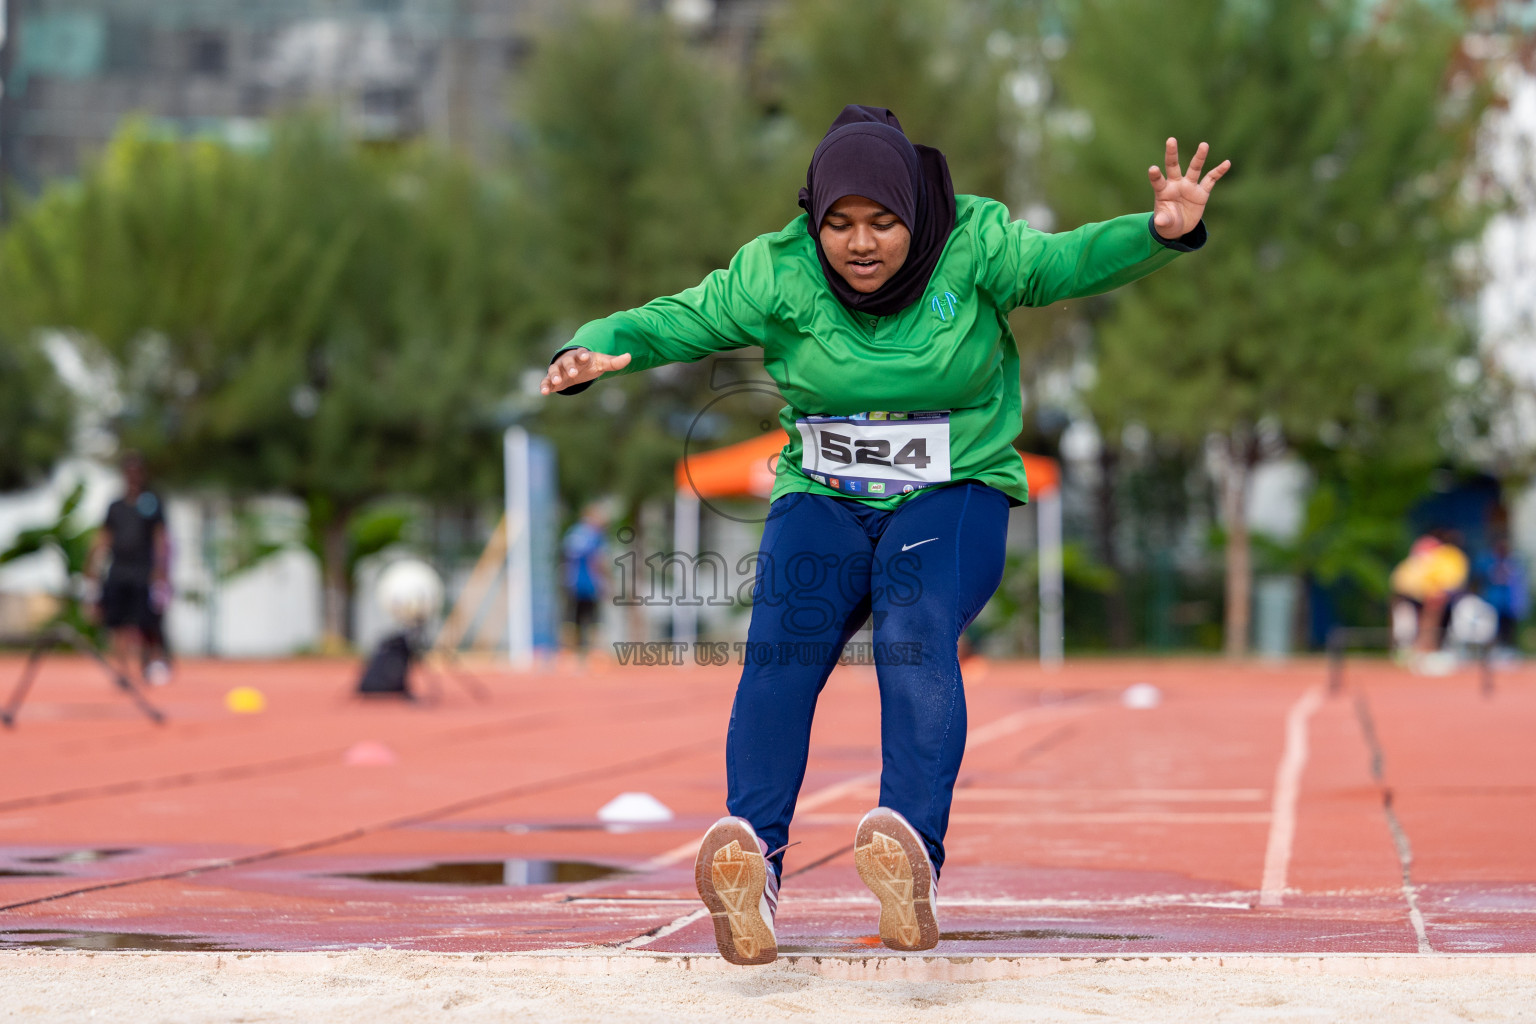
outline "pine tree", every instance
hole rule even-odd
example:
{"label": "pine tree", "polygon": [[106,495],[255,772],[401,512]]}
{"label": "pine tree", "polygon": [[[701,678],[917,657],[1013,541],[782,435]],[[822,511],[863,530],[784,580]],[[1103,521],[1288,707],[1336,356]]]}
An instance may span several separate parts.
{"label": "pine tree", "polygon": [[1108,427],[1137,421],[1159,436],[1198,445],[1210,439],[1220,451],[1222,504],[1226,526],[1226,649],[1235,656],[1247,650],[1250,558],[1245,516],[1246,489],[1254,467],[1280,446],[1346,449],[1370,457],[1412,461],[1434,451],[1447,389],[1447,366],[1469,339],[1456,305],[1463,285],[1454,268],[1455,252],[1480,229],[1481,211],[1463,189],[1486,94],[1459,65],[1460,24],[1422,2],[1386,5],[1305,0],[1185,0],[1174,18],[1163,7],[1126,0],[1083,0],[1072,9],[1069,50],[1056,69],[1059,103],[1045,147],[1052,160],[1049,198],[1067,226],[1150,205],[1143,172],[1172,134],[1187,157],[1199,140],[1211,142],[1213,160],[1230,157],[1235,165],[1211,202],[1208,248],[1120,294],[1097,328],[1098,382],[1091,402]]}

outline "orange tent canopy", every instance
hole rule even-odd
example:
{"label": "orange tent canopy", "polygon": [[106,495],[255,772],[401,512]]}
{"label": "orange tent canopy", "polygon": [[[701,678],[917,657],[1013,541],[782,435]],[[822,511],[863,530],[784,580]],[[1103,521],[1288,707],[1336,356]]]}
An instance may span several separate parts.
{"label": "orange tent canopy", "polygon": [[[676,463],[675,482],[678,491],[690,489],[701,498],[766,497],[771,493],[779,455],[789,438],[782,429],[776,429],[761,436],[711,451],[688,455]],[[1060,474],[1057,462],[1050,457],[1021,453],[1032,495],[1045,495],[1060,489]]]}
{"label": "orange tent canopy", "polygon": [[1061,481],[1059,463],[1050,457],[1020,452],[1025,469],[1031,496],[1042,496],[1056,492],[1060,487]]}

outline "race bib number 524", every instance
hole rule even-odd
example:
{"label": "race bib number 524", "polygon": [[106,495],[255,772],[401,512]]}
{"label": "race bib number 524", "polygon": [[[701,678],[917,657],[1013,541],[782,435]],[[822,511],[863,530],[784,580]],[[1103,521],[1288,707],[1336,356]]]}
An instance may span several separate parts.
{"label": "race bib number 524", "polygon": [[802,440],[802,470],[815,481],[833,489],[861,495],[884,496],[912,491],[951,480],[949,412],[934,412],[873,412],[844,416],[808,416],[795,421]]}

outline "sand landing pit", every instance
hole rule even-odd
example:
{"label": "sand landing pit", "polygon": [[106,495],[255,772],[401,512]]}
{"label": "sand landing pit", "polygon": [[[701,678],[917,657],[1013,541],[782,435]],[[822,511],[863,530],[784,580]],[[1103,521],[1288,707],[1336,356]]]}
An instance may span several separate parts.
{"label": "sand landing pit", "polygon": [[5,1019],[24,1021],[111,1020],[125,1024],[203,1021],[281,1022],[478,1021],[532,1020],[546,1022],[758,1020],[924,1022],[1135,1020],[1141,1022],[1334,1020],[1412,1022],[1527,1020],[1536,995],[1536,955],[1446,956],[1397,955],[997,958],[789,956],[766,968],[732,968],[716,957],[638,954],[452,954],[369,950],[331,953],[106,953],[31,951],[0,954],[8,994]]}

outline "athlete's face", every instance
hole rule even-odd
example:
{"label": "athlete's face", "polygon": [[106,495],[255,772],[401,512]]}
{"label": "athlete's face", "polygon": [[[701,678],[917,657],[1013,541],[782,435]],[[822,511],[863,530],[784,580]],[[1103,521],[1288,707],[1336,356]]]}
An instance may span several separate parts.
{"label": "athlete's face", "polygon": [[861,196],[850,196],[840,198],[826,214],[819,230],[819,240],[830,264],[856,292],[867,294],[876,291],[900,269],[908,255],[911,237],[909,228],[893,213],[877,203]]}

